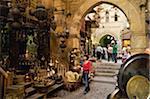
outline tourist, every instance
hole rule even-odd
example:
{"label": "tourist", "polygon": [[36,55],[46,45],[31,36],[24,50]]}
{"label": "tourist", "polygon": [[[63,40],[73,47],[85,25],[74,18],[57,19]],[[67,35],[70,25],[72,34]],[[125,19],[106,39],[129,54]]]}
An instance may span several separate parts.
{"label": "tourist", "polygon": [[118,47],[116,42],[111,45],[113,45],[113,49],[112,56],[114,62],[117,63],[117,55]]}
{"label": "tourist", "polygon": [[104,59],[107,60],[108,58],[107,48],[105,47],[103,47],[104,55]]}
{"label": "tourist", "polygon": [[102,56],[102,52],[103,52],[102,48],[99,44],[96,49],[97,59],[98,60],[100,60]]}
{"label": "tourist", "polygon": [[102,59],[105,59],[105,54],[104,47],[102,47]]}
{"label": "tourist", "polygon": [[125,50],[122,56],[122,60],[123,64],[131,55],[131,52],[130,51],[126,49],[126,52]]}
{"label": "tourist", "polygon": [[108,60],[109,62],[111,58],[112,61],[112,55],[113,49],[111,45],[109,43],[108,45],[108,50],[107,48],[108,56]]}
{"label": "tourist", "polygon": [[89,81],[89,73],[91,72],[92,64],[88,59],[89,59],[89,56],[88,55],[84,55],[83,60],[84,58],[83,69],[83,78],[85,85],[84,94],[85,94],[90,90]]}

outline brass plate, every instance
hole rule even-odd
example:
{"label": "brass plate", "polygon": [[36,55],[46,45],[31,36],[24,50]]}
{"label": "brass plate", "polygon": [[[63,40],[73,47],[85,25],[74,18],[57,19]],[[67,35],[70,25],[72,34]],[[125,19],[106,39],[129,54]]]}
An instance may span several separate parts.
{"label": "brass plate", "polygon": [[149,80],[145,77],[140,75],[136,75],[131,78],[129,80],[126,87],[126,91],[129,98],[130,99],[147,99],[148,96],[150,92],[150,84]]}

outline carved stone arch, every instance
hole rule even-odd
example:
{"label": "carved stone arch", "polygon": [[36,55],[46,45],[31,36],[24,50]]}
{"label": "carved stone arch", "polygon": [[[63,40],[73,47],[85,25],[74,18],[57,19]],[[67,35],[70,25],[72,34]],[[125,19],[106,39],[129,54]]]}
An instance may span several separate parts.
{"label": "carved stone arch", "polygon": [[[102,3],[104,3],[102,2],[107,3],[107,2],[117,6],[118,7],[124,12],[127,17],[129,21],[131,32],[132,30],[131,44],[131,48],[132,48],[134,52],[136,48],[136,51],[141,52],[143,51],[146,46],[145,29],[145,23],[144,14],[142,14],[140,13],[140,9],[139,9],[128,0],[88,0],[85,2],[78,8],[73,16],[70,27],[70,33],[75,34],[79,36],[80,32],[81,25],[81,21],[85,14],[87,14],[87,11],[98,4]],[[72,38],[72,43],[70,42],[71,45],[70,46],[74,47],[78,47],[80,46],[79,41],[79,39],[77,38],[73,39]],[[139,39],[138,43],[140,43],[140,44],[137,45],[137,41],[135,41],[135,38]],[[144,43],[144,46],[140,46],[143,45],[141,42],[143,42]]]}
{"label": "carved stone arch", "polygon": [[109,35],[115,38],[115,40],[119,40],[119,38],[113,33],[103,33],[102,35],[98,37],[99,39],[99,40],[104,37],[104,36]]}

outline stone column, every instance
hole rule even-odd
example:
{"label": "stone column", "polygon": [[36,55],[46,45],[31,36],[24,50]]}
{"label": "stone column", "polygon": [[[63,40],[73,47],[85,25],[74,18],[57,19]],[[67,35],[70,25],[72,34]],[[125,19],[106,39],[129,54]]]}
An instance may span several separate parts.
{"label": "stone column", "polygon": [[145,43],[147,43],[146,40],[147,42],[146,38],[146,34],[144,33],[132,33],[131,38],[131,52],[134,54],[139,53],[143,53],[145,49],[147,44]]}
{"label": "stone column", "polygon": [[[146,32],[145,17],[145,8],[140,9],[140,13],[139,11],[141,21],[139,25],[136,21],[133,21],[132,25],[135,25],[131,27],[132,32],[131,37],[131,52],[134,54],[139,53],[143,53],[146,48],[147,44]],[[135,18],[137,17],[135,16],[134,16]]]}
{"label": "stone column", "polygon": [[[70,42],[68,43],[70,47],[72,47],[72,48],[80,48],[80,26],[81,26],[81,24],[80,21],[77,21],[77,19],[75,19],[73,20],[73,23],[70,23],[69,31],[70,30],[70,37],[68,41]],[[74,21],[75,20],[75,21]]]}
{"label": "stone column", "polygon": [[146,22],[146,26],[147,40],[147,48],[150,48],[150,0],[148,0],[147,7],[146,18],[147,24]]}
{"label": "stone column", "polygon": [[67,39],[68,43],[67,46],[69,46],[71,48],[79,48],[80,46],[80,39],[78,35],[76,34],[70,34],[70,36],[68,40]]}

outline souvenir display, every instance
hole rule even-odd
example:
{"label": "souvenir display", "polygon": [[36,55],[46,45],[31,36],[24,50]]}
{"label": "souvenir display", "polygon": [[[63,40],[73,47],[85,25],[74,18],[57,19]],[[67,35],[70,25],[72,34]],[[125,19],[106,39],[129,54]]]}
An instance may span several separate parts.
{"label": "souvenir display", "polygon": [[[24,97],[24,93],[27,88],[34,88],[40,93],[48,94],[46,92],[53,86],[58,85],[63,83],[63,77],[67,69],[65,69],[64,65],[61,64],[53,59],[50,60],[51,55],[50,54],[50,37],[49,33],[51,32],[50,30],[52,27],[54,31],[56,26],[54,18],[52,18],[53,14],[54,13],[49,13],[47,9],[41,4],[37,3],[37,1],[33,0],[30,2],[30,6],[28,5],[30,1],[26,0],[27,1],[19,0],[11,2],[10,0],[3,0],[1,1],[0,2],[0,10],[3,12],[2,9],[7,13],[2,13],[1,12],[0,18],[1,19],[4,15],[5,19],[6,20],[0,20],[1,22],[4,21],[6,22],[0,26],[0,31],[2,35],[0,35],[0,39],[2,36],[2,44],[0,44],[2,48],[1,50],[0,48],[0,54],[1,52],[5,55],[2,56],[7,56],[7,63],[5,67],[11,72],[7,74],[9,75],[13,73],[14,74],[10,77],[12,78],[11,80],[8,76],[8,82],[6,82],[10,88],[2,88],[8,90],[5,97],[10,99],[22,99],[26,97],[30,94],[27,90]],[[21,87],[21,91],[16,92],[17,88],[18,84],[23,86]],[[1,88],[0,90],[0,98],[4,99],[1,95]],[[48,14],[52,14],[49,18]],[[9,8],[7,4],[7,3],[9,3]],[[1,84],[4,85],[4,82]],[[8,15],[8,19],[7,21],[7,17]],[[16,85],[15,87],[13,86]]]}
{"label": "souvenir display", "polygon": [[66,71],[64,83],[64,88],[69,91],[71,91],[75,90],[80,87],[81,83],[81,77],[82,79],[81,75],[76,72],[68,71],[67,73]]}
{"label": "souvenir display", "polygon": [[81,69],[79,61],[80,61],[80,55],[79,57],[80,51],[80,50],[76,48],[74,48],[70,53],[70,70],[74,71],[79,73]]}
{"label": "souvenir display", "polygon": [[79,74],[76,72],[75,72],[70,71],[66,72],[65,76],[66,74],[65,78],[66,76],[66,81],[69,82],[77,82],[79,79]]}

